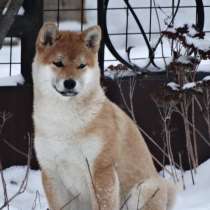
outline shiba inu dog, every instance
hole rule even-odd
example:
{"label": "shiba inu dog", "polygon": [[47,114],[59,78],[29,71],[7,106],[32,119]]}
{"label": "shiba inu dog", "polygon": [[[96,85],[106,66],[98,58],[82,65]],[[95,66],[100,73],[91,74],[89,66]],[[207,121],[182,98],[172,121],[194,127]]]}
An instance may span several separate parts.
{"label": "shiba inu dog", "polygon": [[101,38],[101,31],[99,25],[89,28],[83,32],[59,31],[54,23],[45,23],[39,33],[36,44],[36,53],[33,64],[34,102],[34,113],[35,151],[41,167],[43,184],[51,210],[114,210],[125,209],[134,210],[138,209],[147,210],[169,210],[172,206],[175,196],[173,185],[168,183],[159,176],[154,166],[151,155],[135,123],[117,106],[106,97],[100,83],[100,73],[97,56]]}

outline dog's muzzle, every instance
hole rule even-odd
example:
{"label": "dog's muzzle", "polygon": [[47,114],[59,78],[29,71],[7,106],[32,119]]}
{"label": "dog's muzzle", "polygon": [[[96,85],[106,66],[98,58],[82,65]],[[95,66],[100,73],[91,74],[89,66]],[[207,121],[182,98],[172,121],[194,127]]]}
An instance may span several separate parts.
{"label": "dog's muzzle", "polygon": [[75,96],[79,93],[74,90],[70,90],[66,89],[61,91],[57,89],[56,85],[53,85],[54,89],[60,94],[63,96],[70,96],[68,97],[73,96]]}

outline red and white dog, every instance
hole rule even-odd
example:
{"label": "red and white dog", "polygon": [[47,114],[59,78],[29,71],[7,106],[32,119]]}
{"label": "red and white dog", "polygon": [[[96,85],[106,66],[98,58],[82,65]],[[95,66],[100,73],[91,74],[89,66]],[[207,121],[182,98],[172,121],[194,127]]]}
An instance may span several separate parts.
{"label": "red and white dog", "polygon": [[106,97],[100,83],[100,71],[97,58],[101,37],[101,30],[97,25],[82,32],[59,31],[54,23],[47,23],[40,29],[36,44],[36,53],[33,64],[34,100],[34,111],[33,115],[35,130],[35,149],[42,171],[43,184],[51,210],[58,210],[62,209],[69,210],[119,210],[123,202],[127,199],[124,209],[134,210],[138,209],[147,210],[170,210],[175,197],[174,187],[159,176],[154,166],[151,155],[140,132],[134,122],[117,106]]}

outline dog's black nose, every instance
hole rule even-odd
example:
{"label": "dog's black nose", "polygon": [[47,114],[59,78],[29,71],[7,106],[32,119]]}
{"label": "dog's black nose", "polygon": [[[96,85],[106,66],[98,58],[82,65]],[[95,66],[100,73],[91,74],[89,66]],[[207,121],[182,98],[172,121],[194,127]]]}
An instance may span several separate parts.
{"label": "dog's black nose", "polygon": [[75,88],[76,84],[76,82],[74,80],[70,79],[69,80],[65,80],[64,83],[64,87],[67,89],[71,89]]}

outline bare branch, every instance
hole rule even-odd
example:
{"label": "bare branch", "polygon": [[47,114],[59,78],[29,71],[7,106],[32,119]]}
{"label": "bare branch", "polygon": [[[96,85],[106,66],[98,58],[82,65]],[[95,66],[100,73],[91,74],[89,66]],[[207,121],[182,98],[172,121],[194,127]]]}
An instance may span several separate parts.
{"label": "bare branch", "polygon": [[141,210],[148,204],[151,199],[153,199],[160,189],[158,187],[146,202],[145,202],[143,206],[139,209],[137,210]]}
{"label": "bare branch", "polygon": [[[3,208],[8,207],[11,202],[12,201],[18,196],[23,193],[25,192],[28,182],[28,178],[30,170],[30,166],[32,154],[32,144],[31,137],[28,133],[28,153],[27,166],[26,171],[20,186],[16,193],[9,198],[5,200],[4,204],[1,207],[0,205],[0,210],[3,210]],[[4,188],[4,191],[6,191],[6,188]]]}
{"label": "bare branch", "polygon": [[91,180],[94,192],[95,197],[97,202],[97,204],[99,208],[99,210],[101,210],[101,208],[98,198],[96,194],[96,189],[95,185],[91,171],[88,159],[86,157],[85,161],[86,159],[86,165],[87,163],[88,170]]}
{"label": "bare branch", "polygon": [[70,205],[73,201],[79,198],[80,194],[81,193],[78,194],[75,196],[73,198],[60,208],[60,210],[63,210],[66,206]]}

